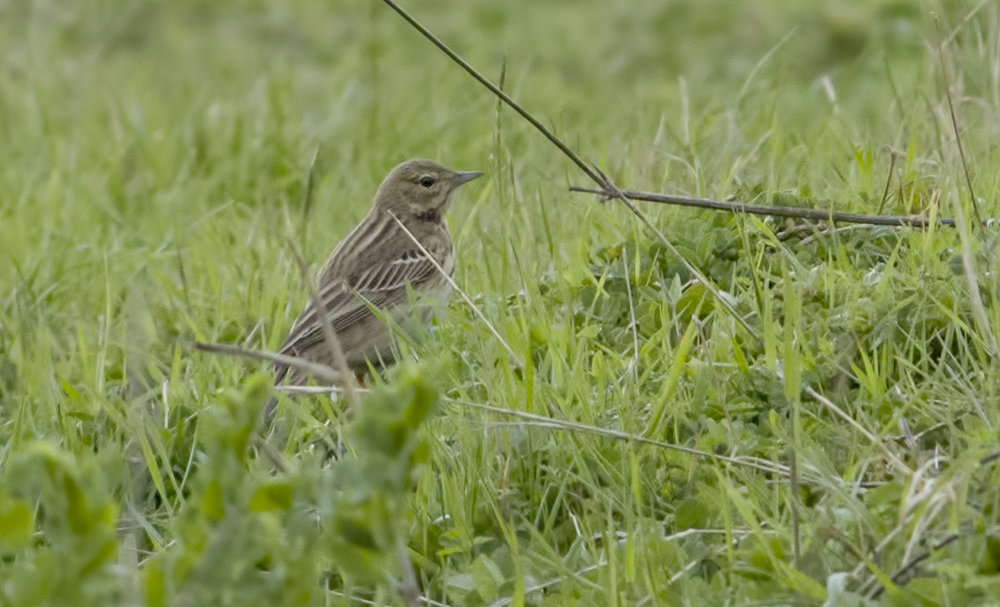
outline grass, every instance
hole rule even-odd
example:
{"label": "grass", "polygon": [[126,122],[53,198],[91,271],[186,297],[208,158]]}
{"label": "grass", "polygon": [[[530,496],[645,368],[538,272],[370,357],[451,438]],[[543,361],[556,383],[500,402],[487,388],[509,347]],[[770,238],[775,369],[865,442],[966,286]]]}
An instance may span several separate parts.
{"label": "grass", "polygon": [[[445,605],[994,604],[1000,602],[1000,471],[985,457],[1000,450],[996,338],[1000,319],[996,235],[976,226],[944,91],[942,65],[946,66],[974,189],[983,216],[999,217],[1000,9],[992,2],[797,2],[421,2],[406,7],[494,81],[506,61],[506,90],[625,188],[853,211],[965,215],[959,229],[822,228],[644,204],[641,210],[731,301],[763,339],[754,340],[625,208],[566,191],[586,179],[536,132],[493,99],[378,1],[177,2],[0,2],[0,605],[291,605],[402,604],[396,583],[410,562],[423,597]],[[456,297],[434,332],[411,348],[420,360],[391,371],[354,417],[323,396],[283,399],[278,431],[288,443],[275,454],[255,442],[257,412],[270,391],[265,364],[195,352],[193,339],[276,349],[307,297],[287,237],[316,265],[363,214],[380,179],[397,161],[420,156],[488,175],[461,193],[450,219],[460,256],[456,281],[525,364],[522,370],[469,305]],[[318,148],[312,197],[305,196],[306,173]],[[343,438],[355,457],[328,458]]]}

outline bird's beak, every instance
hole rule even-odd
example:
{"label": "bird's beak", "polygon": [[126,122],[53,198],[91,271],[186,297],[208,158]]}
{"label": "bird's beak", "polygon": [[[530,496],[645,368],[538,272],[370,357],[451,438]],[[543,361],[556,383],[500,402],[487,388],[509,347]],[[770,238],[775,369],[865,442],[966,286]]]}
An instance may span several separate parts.
{"label": "bird's beak", "polygon": [[456,172],[455,181],[455,187],[462,185],[483,175],[483,172],[468,171],[464,172]]}

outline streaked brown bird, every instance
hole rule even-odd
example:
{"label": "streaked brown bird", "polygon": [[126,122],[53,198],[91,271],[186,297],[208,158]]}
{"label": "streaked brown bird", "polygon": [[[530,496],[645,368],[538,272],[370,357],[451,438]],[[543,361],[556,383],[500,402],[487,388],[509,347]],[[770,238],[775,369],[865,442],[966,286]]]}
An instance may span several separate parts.
{"label": "streaked brown bird", "polygon": [[[379,369],[393,362],[393,341],[390,329],[371,309],[376,308],[402,326],[416,319],[425,325],[429,324],[434,307],[446,304],[453,289],[441,270],[450,277],[455,267],[453,244],[445,217],[455,192],[460,186],[482,175],[478,172],[457,172],[430,160],[409,160],[395,167],[380,185],[368,214],[334,249],[319,276],[317,292],[323,308],[318,314],[312,298],[299,315],[279,352],[336,368],[331,350],[325,338],[322,323],[329,323],[342,347],[348,367],[361,376],[371,367]],[[276,384],[303,385],[310,376],[302,370],[275,363]],[[264,414],[269,418],[273,415],[276,401],[272,400]]]}

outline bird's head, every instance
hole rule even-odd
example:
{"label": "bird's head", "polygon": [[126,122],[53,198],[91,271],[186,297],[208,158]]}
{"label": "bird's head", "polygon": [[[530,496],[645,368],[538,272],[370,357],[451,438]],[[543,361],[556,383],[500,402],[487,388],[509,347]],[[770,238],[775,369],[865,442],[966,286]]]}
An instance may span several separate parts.
{"label": "bird's head", "polygon": [[462,172],[451,170],[431,160],[409,160],[397,166],[392,170],[379,187],[375,197],[374,208],[383,211],[392,211],[402,220],[440,221],[448,209],[454,192],[462,185],[482,175],[480,172]]}

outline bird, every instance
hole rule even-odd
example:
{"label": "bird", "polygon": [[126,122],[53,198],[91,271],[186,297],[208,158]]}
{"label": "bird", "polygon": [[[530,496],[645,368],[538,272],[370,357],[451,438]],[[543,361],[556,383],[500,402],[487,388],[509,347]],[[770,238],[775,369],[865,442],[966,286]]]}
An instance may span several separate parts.
{"label": "bird", "polygon": [[[429,327],[434,309],[447,305],[452,289],[451,278],[455,269],[454,248],[446,218],[456,189],[481,176],[481,172],[452,170],[432,160],[415,159],[406,161],[393,168],[379,186],[367,216],[336,245],[319,274],[315,297],[310,299],[295,321],[278,353],[337,368],[333,353],[324,335],[324,323],[329,323],[342,349],[347,367],[361,379],[371,368],[379,370],[394,362],[392,331],[373,308],[402,326],[415,320]],[[308,372],[280,363],[274,363],[275,385],[305,385],[310,378]],[[265,409],[265,416],[272,419],[277,402],[273,398]],[[315,298],[321,303],[322,309],[317,310]]]}

